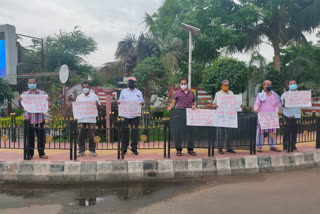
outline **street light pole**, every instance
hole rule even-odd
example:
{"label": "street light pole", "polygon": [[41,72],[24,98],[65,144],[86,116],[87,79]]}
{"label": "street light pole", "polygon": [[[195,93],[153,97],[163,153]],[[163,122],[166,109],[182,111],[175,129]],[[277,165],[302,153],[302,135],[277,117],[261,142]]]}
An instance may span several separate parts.
{"label": "street light pole", "polygon": [[189,58],[188,73],[188,88],[191,89],[191,82],[192,66],[192,33],[193,32],[189,31]]}
{"label": "street light pole", "polygon": [[188,88],[191,89],[191,84],[192,66],[192,34],[196,36],[200,36],[200,29],[184,23],[182,23],[181,26],[183,30],[189,33],[189,53],[188,70]]}

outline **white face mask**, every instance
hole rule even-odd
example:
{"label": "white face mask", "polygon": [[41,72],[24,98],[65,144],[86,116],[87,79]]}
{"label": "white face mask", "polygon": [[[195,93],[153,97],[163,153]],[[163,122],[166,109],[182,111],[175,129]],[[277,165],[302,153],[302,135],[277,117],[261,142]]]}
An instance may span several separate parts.
{"label": "white face mask", "polygon": [[90,92],[89,88],[83,88],[83,92],[84,94],[88,94]]}
{"label": "white face mask", "polygon": [[183,91],[184,90],[187,88],[187,85],[180,85],[180,87]]}

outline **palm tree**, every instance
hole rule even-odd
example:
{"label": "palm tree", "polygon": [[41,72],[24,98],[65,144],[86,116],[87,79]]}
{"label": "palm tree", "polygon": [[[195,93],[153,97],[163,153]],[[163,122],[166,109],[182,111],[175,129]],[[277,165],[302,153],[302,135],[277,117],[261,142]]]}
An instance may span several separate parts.
{"label": "palm tree", "polygon": [[241,0],[240,2],[241,8],[238,14],[245,13],[250,14],[251,17],[246,17],[245,21],[250,20],[250,23],[240,24],[235,25],[234,22],[232,25],[240,31],[247,33],[247,38],[242,40],[238,44],[238,48],[247,50],[253,48],[263,42],[264,37],[268,39],[268,43],[274,48],[274,69],[280,72],[280,56],[281,48],[294,42],[303,42],[307,44],[305,36],[303,34],[304,31],[310,31],[316,28],[320,23],[320,0],[263,0],[265,1],[257,0]]}
{"label": "palm tree", "polygon": [[137,64],[137,52],[136,45],[137,47],[137,42],[135,38],[135,35],[131,34],[128,34],[125,38],[118,43],[117,49],[115,55],[116,59],[120,59],[125,67],[126,71],[126,76],[131,76],[129,75],[133,73],[133,69]]}

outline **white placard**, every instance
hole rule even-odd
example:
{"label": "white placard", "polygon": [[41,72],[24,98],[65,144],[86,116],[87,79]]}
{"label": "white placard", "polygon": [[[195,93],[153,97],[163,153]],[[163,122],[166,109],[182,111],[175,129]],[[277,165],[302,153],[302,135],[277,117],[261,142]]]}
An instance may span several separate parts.
{"label": "white placard", "polygon": [[277,112],[261,112],[263,113],[258,113],[258,118],[260,125],[260,126],[262,130],[271,129],[276,129],[280,127],[279,124],[279,117]]}
{"label": "white placard", "polygon": [[241,107],[242,103],[242,96],[240,95],[231,95],[219,94],[217,97],[217,101],[218,109],[216,110],[231,111],[237,111],[241,112],[242,111]]}
{"label": "white placard", "polygon": [[98,116],[98,113],[96,101],[84,101],[82,102],[72,102],[73,112],[74,119],[75,118],[79,120],[79,119],[90,118],[94,117],[94,118]]}
{"label": "white placard", "polygon": [[310,107],[312,106],[311,99],[311,91],[287,91],[285,95],[285,107]]}
{"label": "white placard", "polygon": [[21,96],[22,100],[21,103],[24,108],[24,110],[30,113],[46,113],[48,110],[48,95],[38,94],[22,94]]}
{"label": "white placard", "polygon": [[141,116],[141,101],[118,101],[121,103],[118,106],[118,112],[119,116],[126,117],[137,117]]}

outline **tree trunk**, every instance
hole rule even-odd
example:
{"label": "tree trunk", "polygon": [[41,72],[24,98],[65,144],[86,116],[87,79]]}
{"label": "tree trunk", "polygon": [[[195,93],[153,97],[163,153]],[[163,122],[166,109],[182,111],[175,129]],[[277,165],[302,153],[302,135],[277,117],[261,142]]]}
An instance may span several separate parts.
{"label": "tree trunk", "polygon": [[278,71],[279,73],[280,71],[280,46],[278,42],[274,43],[273,42],[274,54],[274,70]]}

